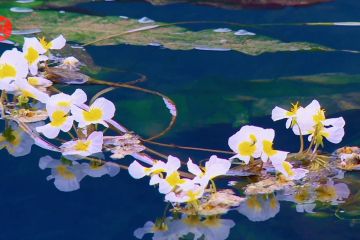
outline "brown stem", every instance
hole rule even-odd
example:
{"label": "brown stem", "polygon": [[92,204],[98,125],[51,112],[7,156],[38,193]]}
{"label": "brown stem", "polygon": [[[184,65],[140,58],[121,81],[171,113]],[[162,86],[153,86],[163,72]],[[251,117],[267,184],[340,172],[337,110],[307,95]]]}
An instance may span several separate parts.
{"label": "brown stem", "polygon": [[190,150],[199,151],[212,152],[217,153],[230,154],[234,155],[235,154],[234,152],[221,150],[205,148],[201,148],[193,147],[183,146],[172,144],[168,144],[156,142],[155,141],[143,140],[146,144],[147,143],[164,147],[180,149]]}

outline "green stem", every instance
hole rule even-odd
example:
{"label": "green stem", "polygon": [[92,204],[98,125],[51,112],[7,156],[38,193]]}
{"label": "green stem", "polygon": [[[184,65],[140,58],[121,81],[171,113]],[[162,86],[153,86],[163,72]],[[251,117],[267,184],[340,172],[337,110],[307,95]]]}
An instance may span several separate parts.
{"label": "green stem", "polygon": [[298,126],[299,132],[300,136],[299,134],[300,138],[300,148],[298,153],[302,153],[304,149],[304,139],[299,125],[298,124],[298,123],[295,124]]}

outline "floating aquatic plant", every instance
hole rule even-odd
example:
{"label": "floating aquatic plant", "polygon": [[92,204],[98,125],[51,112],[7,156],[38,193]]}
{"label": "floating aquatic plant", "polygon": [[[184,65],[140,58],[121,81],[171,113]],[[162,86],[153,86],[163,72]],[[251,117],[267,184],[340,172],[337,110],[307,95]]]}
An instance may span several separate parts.
{"label": "floating aquatic plant", "polygon": [[[25,38],[22,52],[15,48],[4,52],[0,59],[1,118],[5,121],[5,129],[0,138],[0,148],[6,148],[11,155],[20,156],[28,154],[33,144],[61,155],[59,161],[48,156],[40,159],[39,165],[41,169],[50,168],[52,173],[47,180],[54,179],[55,186],[62,191],[73,191],[80,188],[80,181],[85,177],[116,176],[121,168],[126,169],[133,178],[138,179],[146,177],[150,178],[149,184],[157,188],[171,208],[172,217],[159,219],[155,224],[147,223],[145,227],[136,231],[134,235],[140,238],[147,232],[163,235],[161,239],[168,239],[173,234],[180,236],[188,234],[189,230],[181,230],[183,224],[191,223],[191,233],[198,238],[204,235],[213,236],[215,229],[221,229],[213,239],[225,239],[234,222],[219,217],[233,208],[252,221],[262,221],[275,216],[279,210],[279,200],[295,202],[297,211],[311,213],[315,211],[314,201],[318,201],[324,204],[336,205],[341,204],[351,193],[346,184],[334,182],[334,179],[341,179],[341,169],[354,170],[359,167],[359,148],[345,148],[338,151],[339,157],[327,154],[320,151],[326,141],[337,144],[343,139],[345,122],[342,117],[334,118],[326,118],[325,111],[316,99],[304,107],[296,102],[289,111],[276,106],[272,111],[272,119],[276,121],[286,119],[286,128],[290,128],[300,139],[300,147],[297,153],[274,149],[275,131],[256,126],[246,125],[228,139],[230,151],[172,145],[154,141],[165,134],[172,128],[177,116],[176,105],[170,98],[159,92],[135,86],[136,81],[129,83],[113,83],[85,77],[86,81],[81,82],[80,76],[79,61],[75,57],[57,58],[53,56],[52,51],[64,48],[66,40],[60,36],[49,42],[42,38]],[[102,95],[117,88],[125,88],[143,92],[161,97],[172,118],[167,128],[155,135],[145,138],[130,131],[116,121],[116,106]],[[212,155],[202,163],[189,159],[185,162],[174,156],[166,155],[151,148],[149,144],[156,144],[160,146],[217,153],[227,157]],[[246,192],[247,197],[241,197],[229,189],[219,189],[216,183],[217,178],[226,177],[254,176],[258,177],[239,189]],[[57,84],[101,84],[107,87],[90,99],[84,90],[79,88],[69,95],[56,88]],[[120,164],[115,160],[130,156],[136,159],[128,166]],[[112,161],[105,160],[107,152],[111,154]],[[62,78],[53,76],[54,71],[58,71]],[[233,180],[229,186],[236,186],[237,182]],[[309,143],[307,147],[304,139],[306,135]]]}

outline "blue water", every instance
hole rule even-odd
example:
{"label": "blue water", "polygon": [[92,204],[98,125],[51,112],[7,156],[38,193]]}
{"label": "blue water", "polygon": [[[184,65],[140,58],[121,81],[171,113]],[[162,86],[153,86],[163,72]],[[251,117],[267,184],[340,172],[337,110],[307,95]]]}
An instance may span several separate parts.
{"label": "blue water", "polygon": [[[283,105],[301,99],[305,104],[316,98],[320,99],[330,116],[344,116],[347,123],[345,136],[342,145],[359,145],[360,134],[358,120],[360,116],[359,100],[355,96],[352,108],[342,108],[334,105],[333,96],[347,97],[349,93],[359,96],[360,81],[345,85],[339,84],[331,85],[277,80],[282,77],[328,73],[360,74],[360,55],[347,52],[297,52],[271,53],[253,57],[236,52],[186,51],[177,51],[152,47],[122,46],[90,47],[85,48],[98,66],[145,74],[149,80],[140,86],[160,91],[175,99],[178,105],[179,118],[174,130],[160,141],[200,147],[227,149],[227,139],[243,124],[250,123],[264,127],[274,127],[277,133],[276,147],[297,152],[299,140],[284,128],[284,123],[273,123],[270,118],[271,108],[258,110],[255,105],[263,101]],[[122,240],[134,239],[133,232],[147,221],[153,221],[162,214],[165,204],[161,195],[156,190],[148,185],[148,179],[133,180],[125,170],[115,177],[87,178],[81,181],[81,190],[69,193],[60,192],[45,178],[51,173],[48,169],[43,171],[38,168],[38,159],[49,154],[55,158],[61,157],[34,146],[30,155],[14,158],[3,149],[0,153],[0,240],[61,240],[65,239],[88,240]],[[360,2],[356,0],[338,1],[300,8],[228,10],[209,7],[181,4],[157,7],[141,2],[105,2],[80,4],[68,10],[103,16],[112,15],[124,15],[134,18],[148,17],[158,21],[170,22],[196,20],[208,20],[227,21],[250,24],[307,22],[360,21]],[[293,204],[281,201],[281,209],[275,218],[262,222],[251,222],[244,216],[234,211],[223,217],[235,221],[236,225],[231,231],[230,240],[274,239],[279,240],[291,239],[296,240],[315,239],[320,240],[359,239],[360,225],[350,221],[342,221],[332,215],[322,218],[296,212]],[[160,101],[144,94],[127,90],[119,90],[106,95],[117,104],[117,119],[130,129],[144,136],[155,134],[167,124],[168,116]],[[329,27],[273,26],[269,27],[257,27],[249,30],[285,41],[305,41],[322,44],[337,49],[360,50],[360,27]],[[186,160],[189,156],[199,160],[208,157],[207,153],[156,148],[166,154],[172,154]],[[196,24],[185,26],[197,30],[207,28],[223,27],[223,24]],[[248,103],[239,100],[239,96],[250,96],[255,98],[254,102]],[[106,74],[107,80],[117,81],[119,75],[115,72]],[[250,80],[269,79],[271,83],[255,83]],[[332,152],[338,147],[329,143],[325,150]],[[123,163],[130,163],[132,159],[126,158]],[[5,50],[7,46],[1,46],[1,51]],[[94,87],[92,93],[100,89]]]}

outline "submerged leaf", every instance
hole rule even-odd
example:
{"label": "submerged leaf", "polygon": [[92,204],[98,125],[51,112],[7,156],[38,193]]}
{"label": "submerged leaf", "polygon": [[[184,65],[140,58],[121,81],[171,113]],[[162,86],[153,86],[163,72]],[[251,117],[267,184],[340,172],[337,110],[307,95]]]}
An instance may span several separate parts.
{"label": "submerged leaf", "polygon": [[185,28],[170,24],[158,23],[145,26],[134,19],[121,19],[117,17],[100,17],[74,13],[69,13],[63,14],[53,11],[45,11],[41,10],[27,15],[11,15],[10,17],[17,29],[27,30],[28,29],[40,28],[46,36],[55,36],[63,32],[67,40],[82,43],[87,43],[92,42],[96,45],[108,45],[127,44],[147,46],[152,43],[158,43],[167,48],[175,50],[208,49],[230,49],[251,55],[258,55],[267,52],[314,50],[321,50],[326,51],[331,49],[316,44],[301,42],[290,42],[288,43],[260,35],[250,36],[238,36],[231,32],[218,33],[210,29],[199,31],[191,31]]}

